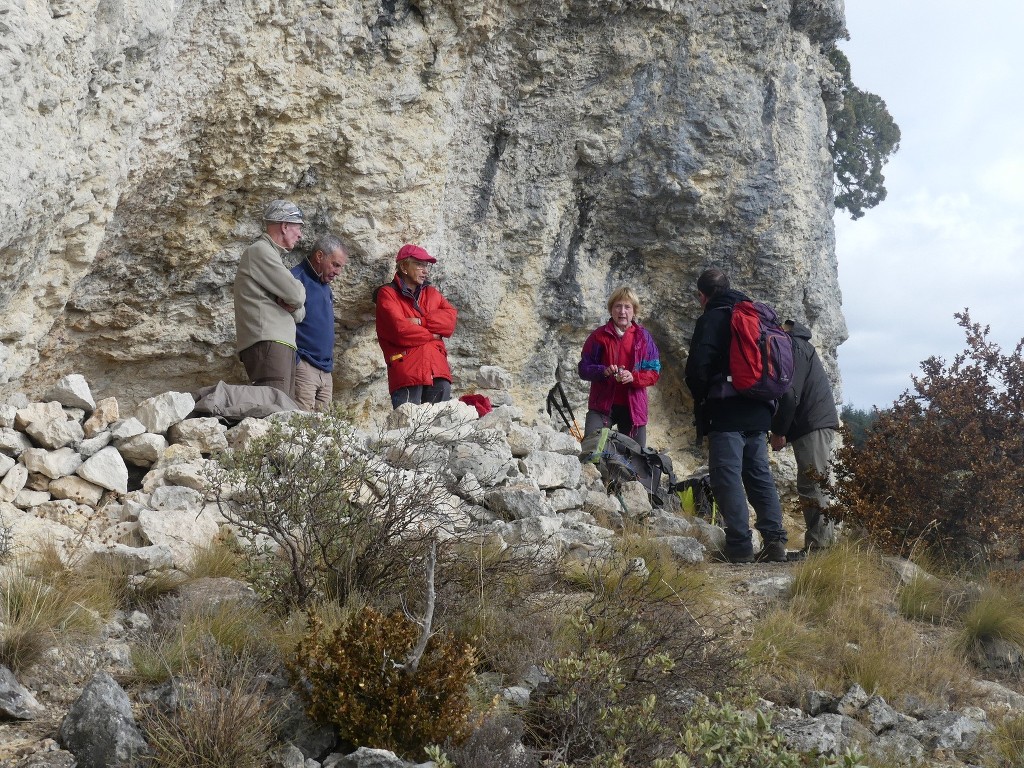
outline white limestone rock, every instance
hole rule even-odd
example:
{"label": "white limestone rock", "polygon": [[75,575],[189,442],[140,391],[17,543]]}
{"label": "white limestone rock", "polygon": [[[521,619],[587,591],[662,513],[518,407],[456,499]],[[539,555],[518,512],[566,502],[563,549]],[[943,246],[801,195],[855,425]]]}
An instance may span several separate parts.
{"label": "white limestone rock", "polygon": [[180,444],[197,448],[202,454],[207,455],[224,450],[228,447],[226,435],[226,428],[216,417],[185,419],[171,426],[168,430],[169,443]]}
{"label": "white limestone rock", "polygon": [[22,453],[21,460],[31,473],[39,473],[51,479],[56,479],[74,473],[83,463],[82,457],[71,448],[65,447],[52,451],[41,448],[29,448]]}
{"label": "white limestone rock", "polygon": [[7,403],[0,403],[0,428],[13,428],[15,424],[17,409],[14,405]]}
{"label": "white limestone rock", "polygon": [[238,424],[228,430],[226,436],[230,447],[239,450],[244,450],[252,440],[265,436],[271,428],[269,420],[247,417]]}
{"label": "white limestone rock", "polygon": [[119,405],[116,397],[108,397],[97,401],[92,413],[83,425],[84,433],[86,438],[92,438],[105,431],[110,425],[119,419]]}
{"label": "white limestone rock", "polygon": [[110,431],[111,439],[116,443],[146,432],[146,428],[144,424],[134,417],[128,417],[130,418],[117,420],[110,425]]}
{"label": "white limestone rock", "polygon": [[172,566],[179,569],[185,569],[191,566],[196,549],[210,546],[219,533],[219,521],[202,509],[197,513],[195,509],[174,509],[166,508],[157,510],[144,510],[140,512],[138,520],[139,532],[145,541],[151,544],[165,546],[172,552]]}
{"label": "white limestone rock", "polygon": [[86,458],[93,456],[100,450],[110,444],[112,437],[110,431],[104,431],[91,438],[84,439],[78,444],[77,449],[80,455]]}
{"label": "white limestone rock", "polygon": [[553,512],[543,492],[530,485],[518,484],[493,488],[484,495],[484,506],[489,509],[501,515],[508,520],[517,520],[531,517],[544,516],[552,516]]}
{"label": "white limestone rock", "polygon": [[17,410],[14,427],[21,431],[25,431],[30,424],[38,420],[66,420],[66,415],[61,404],[55,401],[41,403],[32,403]]}
{"label": "white limestone rock", "polygon": [[170,547],[164,544],[136,547],[129,546],[117,543],[107,544],[92,541],[84,543],[84,547],[92,557],[100,560],[113,561],[124,567],[129,574],[140,575],[154,570],[171,568],[174,561],[174,554]]}
{"label": "white limestone rock", "polygon": [[9,470],[18,463],[12,458],[3,453],[0,453],[0,477],[5,476]]}
{"label": "white limestone rock", "polygon": [[68,499],[77,503],[95,507],[101,498],[105,489],[78,476],[70,475],[53,480],[49,485],[49,493],[56,499]]}
{"label": "white limestone rock", "polygon": [[3,478],[0,482],[0,502],[10,502],[14,501],[24,488],[27,481],[29,473],[26,467],[21,464],[12,464],[4,474]]}
{"label": "white limestone rock", "polygon": [[159,460],[169,445],[164,435],[147,432],[126,439],[117,443],[116,447],[125,461],[140,467],[150,467]]}
{"label": "white limestone rock", "polygon": [[79,422],[67,419],[62,410],[59,418],[38,418],[27,425],[26,432],[38,446],[53,449],[77,445],[82,439],[84,435],[83,428]]}
{"label": "white limestone rock", "polygon": [[648,492],[639,481],[631,481],[622,484],[618,493],[618,499],[622,507],[623,514],[633,519],[649,517],[653,509]]}
{"label": "white limestone rock", "polygon": [[0,453],[6,454],[15,457],[20,456],[25,450],[33,447],[32,443],[26,435],[21,432],[9,427],[0,427]]}
{"label": "white limestone rock", "polygon": [[568,488],[575,488],[580,485],[581,473],[581,465],[578,457],[545,451],[535,451],[522,460],[528,476],[534,478],[541,489]]}
{"label": "white limestone rock", "polygon": [[522,458],[527,456],[540,448],[541,440],[540,435],[533,429],[528,428],[519,424],[512,424],[507,434],[507,439],[513,456],[517,458]]}
{"label": "white limestone rock", "polygon": [[122,494],[127,493],[128,470],[124,460],[116,448],[107,446],[88,459],[77,468],[76,473],[82,478],[103,488]]}
{"label": "white limestone rock", "polygon": [[77,374],[71,374],[60,379],[44,396],[44,400],[51,401],[56,401],[67,407],[78,408],[88,412],[93,411],[96,407],[89,385],[84,376]]}
{"label": "white limestone rock", "polygon": [[52,499],[50,495],[47,491],[36,491],[25,488],[17,494],[12,503],[21,510],[31,509]]}
{"label": "white limestone rock", "polygon": [[179,392],[166,392],[142,401],[136,409],[136,416],[145,426],[147,432],[158,434],[165,434],[170,427],[186,418],[195,406],[195,401],[190,394]]}

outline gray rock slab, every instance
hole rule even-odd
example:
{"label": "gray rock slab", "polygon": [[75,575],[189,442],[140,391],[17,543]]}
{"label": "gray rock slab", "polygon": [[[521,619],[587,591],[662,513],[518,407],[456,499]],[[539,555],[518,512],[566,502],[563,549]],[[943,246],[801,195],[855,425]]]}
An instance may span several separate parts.
{"label": "gray rock slab", "polygon": [[552,511],[544,493],[530,485],[513,485],[493,488],[484,495],[484,506],[510,520],[517,520],[540,516],[553,516]]}
{"label": "gray rock slab", "polygon": [[44,712],[44,708],[30,691],[19,683],[13,672],[4,666],[0,665],[0,719],[27,720],[33,720]]}
{"label": "gray rock slab", "polygon": [[62,721],[58,730],[58,740],[63,747],[74,754],[80,768],[111,768],[115,766],[127,766],[146,749],[146,743],[132,713],[131,703],[126,693],[108,673],[100,671],[94,675]]}
{"label": "gray rock slab", "polygon": [[[527,470],[527,475],[535,480],[541,489],[568,488],[575,488],[579,486],[581,474],[581,464],[576,456],[556,453],[548,451],[537,451],[526,456],[523,460]],[[648,512],[651,507],[648,503]]]}

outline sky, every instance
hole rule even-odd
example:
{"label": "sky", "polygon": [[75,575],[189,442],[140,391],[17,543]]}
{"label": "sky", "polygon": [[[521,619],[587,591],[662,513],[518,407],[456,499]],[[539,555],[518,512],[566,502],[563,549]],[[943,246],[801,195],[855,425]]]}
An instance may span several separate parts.
{"label": "sky", "polygon": [[901,130],[900,148],[884,168],[887,199],[855,222],[842,210],[835,217],[840,286],[849,338],[837,352],[843,380],[843,402],[860,408],[889,407],[921,371],[921,362],[934,354],[948,360],[966,348],[964,333],[952,315],[968,307],[973,321],[992,327],[990,337],[1009,353],[1024,334],[1024,147],[1024,3],[1019,0],[845,0],[849,40],[840,44],[850,61],[852,80],[860,89],[881,96]]}

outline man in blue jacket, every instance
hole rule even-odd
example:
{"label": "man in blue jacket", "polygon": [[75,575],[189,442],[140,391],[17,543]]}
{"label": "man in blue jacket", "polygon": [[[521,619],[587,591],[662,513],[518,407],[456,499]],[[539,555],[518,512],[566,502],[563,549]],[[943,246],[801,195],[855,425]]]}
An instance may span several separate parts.
{"label": "man in blue jacket", "polygon": [[[728,277],[719,268],[704,270],[697,280],[698,299],[704,311],[695,324],[685,371],[685,381],[693,397],[698,437],[708,436],[709,475],[713,493],[722,515],[726,537],[724,557],[733,564],[760,561],[782,562],[787,559],[786,532],[782,524],[781,504],[768,461],[768,435],[773,413],[773,403],[740,396],[728,385],[732,310],[736,303],[748,298],[730,287]],[[763,548],[755,555],[747,505],[748,498],[756,513],[756,526],[763,540]]]}
{"label": "man in blue jacket", "polygon": [[832,386],[811,341],[811,331],[801,324],[790,320],[785,325],[793,340],[794,374],[792,387],[782,398],[772,422],[771,446],[776,451],[788,444],[792,446],[797,464],[797,489],[806,526],[803,553],[832,546],[835,539],[834,523],[827,512],[831,503],[820,482],[828,475],[833,443],[839,422]]}
{"label": "man in blue jacket", "polygon": [[339,237],[328,233],[317,239],[309,256],[290,270],[305,288],[305,318],[296,325],[297,357],[294,382],[294,400],[305,410],[325,410],[331,404],[333,391],[332,372],[334,363],[335,319],[330,284],[347,262],[347,252]]}

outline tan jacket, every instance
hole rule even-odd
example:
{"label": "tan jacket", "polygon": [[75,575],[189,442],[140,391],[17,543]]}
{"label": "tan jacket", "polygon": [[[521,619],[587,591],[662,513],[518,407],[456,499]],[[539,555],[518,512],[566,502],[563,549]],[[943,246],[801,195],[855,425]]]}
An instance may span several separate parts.
{"label": "tan jacket", "polygon": [[[293,277],[282,261],[285,250],[273,242],[267,234],[264,234],[244,251],[240,259],[233,288],[236,332],[236,349],[240,352],[260,341],[274,341],[295,348],[296,336],[295,325],[305,317],[305,289],[299,280]],[[291,314],[275,302],[278,298],[298,308]]]}

